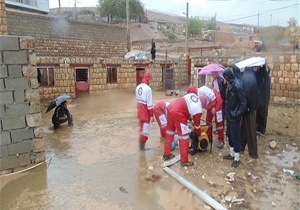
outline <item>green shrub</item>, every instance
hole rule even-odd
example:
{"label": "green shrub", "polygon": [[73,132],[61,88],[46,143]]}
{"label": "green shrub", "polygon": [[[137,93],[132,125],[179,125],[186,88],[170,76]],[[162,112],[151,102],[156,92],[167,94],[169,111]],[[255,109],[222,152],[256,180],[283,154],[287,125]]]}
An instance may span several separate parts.
{"label": "green shrub", "polygon": [[174,40],[175,42],[177,38],[172,32],[168,31],[165,31],[163,32],[165,36],[167,36],[169,40],[174,42]]}

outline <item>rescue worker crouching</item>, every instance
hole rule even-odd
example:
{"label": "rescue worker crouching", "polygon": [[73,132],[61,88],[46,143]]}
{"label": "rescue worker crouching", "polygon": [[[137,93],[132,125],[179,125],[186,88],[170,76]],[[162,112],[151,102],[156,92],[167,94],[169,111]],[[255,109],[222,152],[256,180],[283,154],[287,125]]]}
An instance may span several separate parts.
{"label": "rescue worker crouching", "polygon": [[171,152],[171,147],[174,136],[176,130],[179,138],[180,158],[181,166],[192,166],[194,163],[190,161],[188,157],[189,151],[189,133],[190,131],[188,125],[188,121],[190,117],[192,118],[197,136],[200,136],[201,132],[200,125],[200,121],[202,114],[202,109],[200,101],[197,95],[197,88],[194,88],[195,90],[188,94],[171,102],[167,109],[167,128],[163,159],[166,160],[172,159],[174,156]]}

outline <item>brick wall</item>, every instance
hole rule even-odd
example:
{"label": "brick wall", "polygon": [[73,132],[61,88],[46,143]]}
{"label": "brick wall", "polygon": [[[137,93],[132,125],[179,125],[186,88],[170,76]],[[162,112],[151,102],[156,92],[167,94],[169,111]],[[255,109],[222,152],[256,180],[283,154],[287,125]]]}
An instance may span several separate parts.
{"label": "brick wall", "polygon": [[[271,70],[270,74],[271,80],[271,101],[278,102],[287,103],[300,103],[300,55],[296,54],[292,55],[266,55],[266,63],[270,66]],[[210,63],[219,63],[224,66],[228,66],[234,63],[239,60],[243,60],[247,57],[240,57],[238,58],[234,57],[230,58],[226,57],[211,57],[209,58],[196,58],[192,59],[192,70],[191,72],[193,85],[199,86],[198,85],[197,69],[201,66],[202,67]],[[209,75],[206,78],[206,84],[210,84],[212,79]]]}
{"label": "brick wall", "polygon": [[124,57],[127,51],[126,28],[97,24],[76,22],[61,18],[53,17],[42,15],[30,14],[7,11],[7,26],[8,34],[12,35],[27,36],[31,36],[36,38],[35,45],[37,55],[46,56],[65,56],[69,57],[72,56],[91,57],[95,56],[107,58],[116,57]]}
{"label": "brick wall", "polygon": [[7,34],[7,22],[6,13],[5,4],[5,0],[0,0],[0,35],[4,35]]}
{"label": "brick wall", "polygon": [[0,129],[0,174],[12,172],[21,168],[32,164],[41,162],[45,160],[43,133],[40,127],[42,121],[39,92],[38,87],[36,66],[36,57],[34,53],[34,39],[29,37],[5,36],[0,34],[0,41],[1,45],[0,52]]}

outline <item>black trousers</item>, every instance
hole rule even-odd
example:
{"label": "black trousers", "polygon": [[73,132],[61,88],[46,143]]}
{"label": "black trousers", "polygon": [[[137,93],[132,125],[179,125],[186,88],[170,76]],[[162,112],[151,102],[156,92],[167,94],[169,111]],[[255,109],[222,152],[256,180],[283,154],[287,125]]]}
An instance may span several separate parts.
{"label": "black trousers", "polygon": [[247,145],[248,145],[249,157],[257,159],[258,157],[257,139],[256,132],[256,113],[257,112],[253,111],[243,115],[242,119],[241,128],[241,150],[244,150],[246,146]]}
{"label": "black trousers", "polygon": [[68,121],[68,125],[71,125],[73,121],[72,115],[70,115],[67,119],[61,120],[57,119],[54,121],[52,121],[53,124],[55,129],[59,127],[61,123],[64,123]]}
{"label": "black trousers", "polygon": [[268,111],[268,104],[264,105],[262,105],[258,106],[258,108],[256,112],[256,117],[257,131],[263,134],[265,134],[266,130],[267,123]]}

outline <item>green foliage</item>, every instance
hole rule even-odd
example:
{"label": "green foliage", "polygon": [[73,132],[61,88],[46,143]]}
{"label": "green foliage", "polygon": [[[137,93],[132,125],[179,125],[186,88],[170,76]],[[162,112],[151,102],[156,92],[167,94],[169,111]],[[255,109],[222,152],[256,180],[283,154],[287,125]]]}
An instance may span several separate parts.
{"label": "green foliage", "polygon": [[164,33],[163,31],[164,35],[168,37],[170,41],[174,41],[172,42],[176,41],[177,37],[170,31],[164,31]]}
{"label": "green foliage", "polygon": [[202,27],[202,23],[199,17],[191,17],[190,19],[189,17],[188,33],[193,35],[197,35],[201,33]]}
{"label": "green foliage", "polygon": [[216,30],[216,25],[217,27],[216,21],[216,17],[212,17],[207,23],[207,30]]}
{"label": "green foliage", "polygon": [[[126,19],[126,0],[98,0],[99,5],[98,6],[98,11],[99,9],[101,15],[104,16],[112,15],[115,18],[121,18]],[[142,3],[141,4],[140,0],[129,0],[129,11],[130,17],[137,17],[144,18],[145,14]]]}

